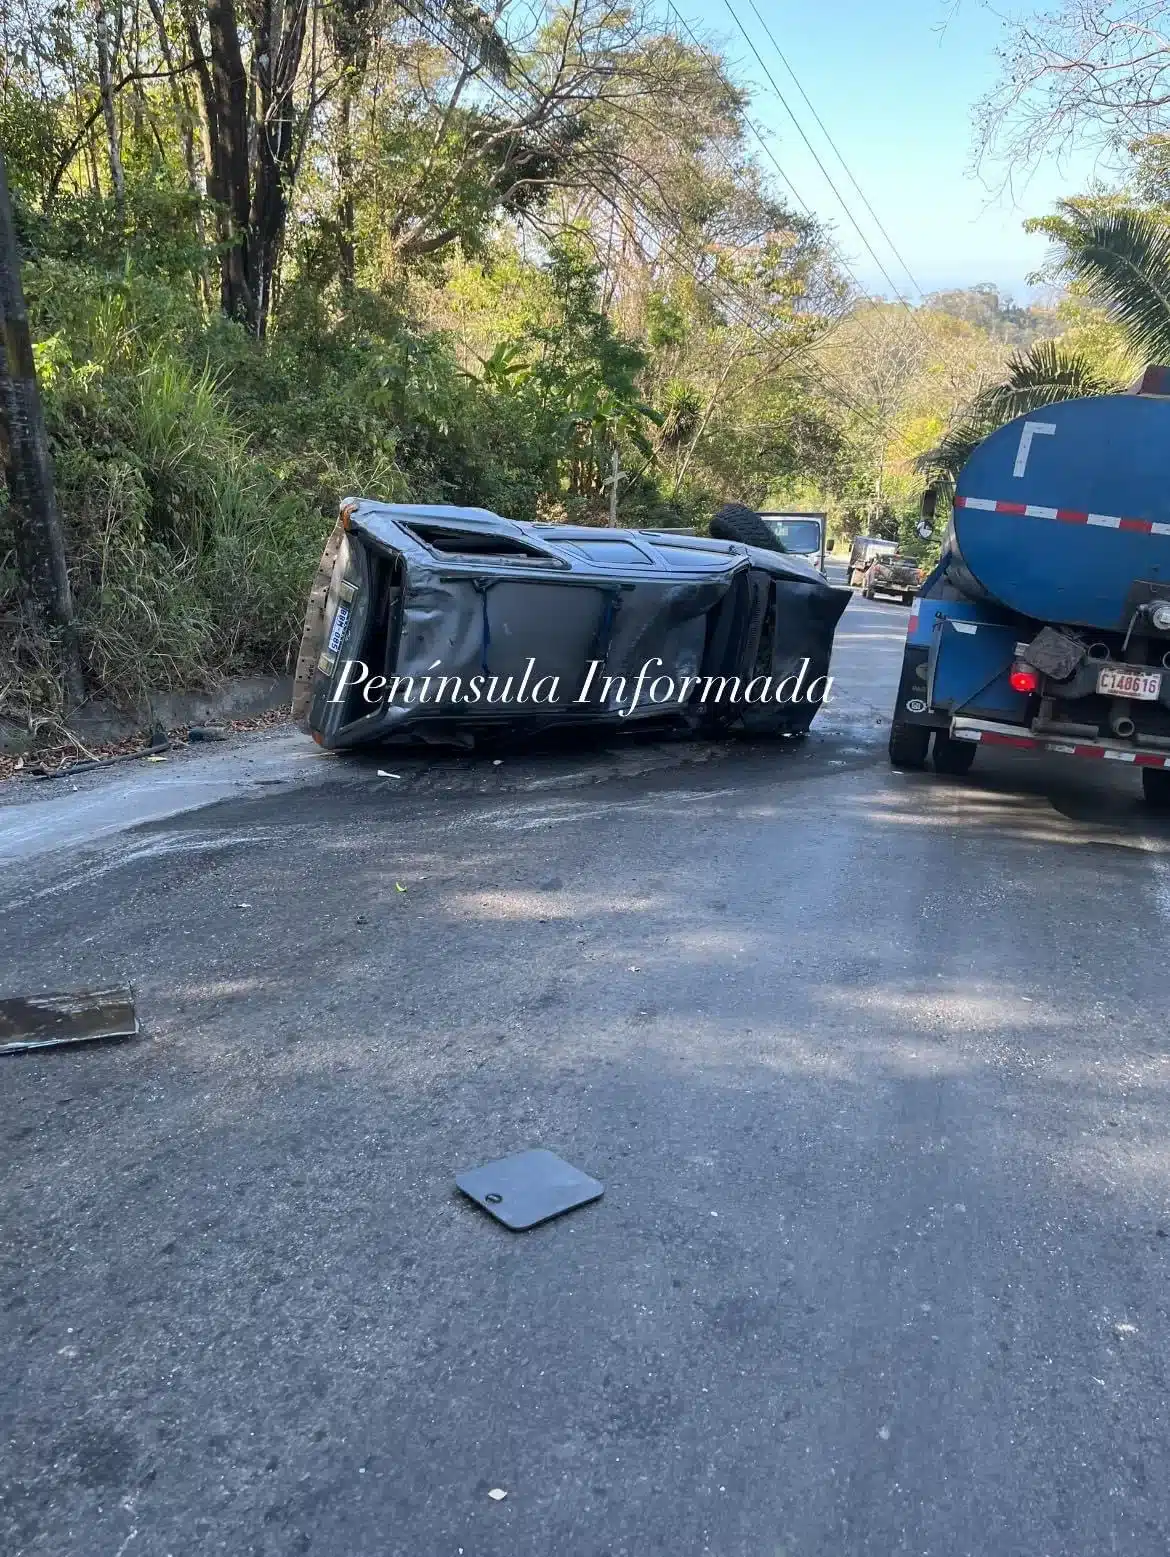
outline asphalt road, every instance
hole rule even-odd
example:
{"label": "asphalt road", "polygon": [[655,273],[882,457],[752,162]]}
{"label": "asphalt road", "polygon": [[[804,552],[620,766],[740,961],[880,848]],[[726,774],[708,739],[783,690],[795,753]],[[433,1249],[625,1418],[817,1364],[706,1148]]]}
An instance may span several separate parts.
{"label": "asphalt road", "polygon": [[[663,749],[446,765],[318,758],[290,735],[0,809],[0,994],[133,979],[147,1034],[134,1043],[0,1060],[0,1136],[5,1148],[0,1356],[0,1549],[9,1557],[323,1553],[330,1557],[789,1557],[1164,1554],[1170,1541],[1167,1380],[1170,1161],[1165,940],[1170,922],[1170,829],[1141,810],[1134,776],[981,754],[969,780],[892,773],[883,747],[906,610],[855,601],[841,624],[835,698],[804,748]],[[453,1190],[457,1171],[532,1144],[552,1148],[606,1183],[604,1200],[524,1235],[502,1230]]]}

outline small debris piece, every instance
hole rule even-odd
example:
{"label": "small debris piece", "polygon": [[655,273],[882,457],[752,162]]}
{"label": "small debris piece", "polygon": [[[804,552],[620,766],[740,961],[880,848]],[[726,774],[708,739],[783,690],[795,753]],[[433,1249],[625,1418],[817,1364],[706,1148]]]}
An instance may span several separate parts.
{"label": "small debris piece", "polygon": [[493,765],[496,766],[502,765],[503,759],[493,759]]}
{"label": "small debris piece", "polygon": [[252,909],[253,905],[249,903],[238,903],[234,905],[237,909],[244,910]]}
{"label": "small debris piece", "polygon": [[191,726],[188,731],[188,741],[193,742],[206,742],[223,741],[228,739],[229,731],[223,726]]}
{"label": "small debris piece", "polygon": [[513,1230],[525,1230],[601,1197],[604,1191],[603,1185],[547,1150],[532,1149],[458,1174],[456,1186],[498,1221]]}
{"label": "small debris piece", "polygon": [[888,1441],[891,1435],[889,1425],[884,1425],[879,1428],[878,1433],[879,1438],[883,1441]]}
{"label": "small debris piece", "polygon": [[163,763],[169,760],[165,757],[160,755],[148,755],[146,760],[151,763]]}
{"label": "small debris piece", "polygon": [[503,1501],[508,1495],[507,1490],[497,1487],[489,1490],[488,1497],[495,1501]]}
{"label": "small debris piece", "polygon": [[138,1036],[140,1029],[135,1011],[133,991],[128,985],[96,990],[20,997],[0,1001],[0,1055],[107,1039]]}
{"label": "small debris piece", "polygon": [[377,776],[392,779],[400,779],[401,775],[383,770],[377,770]]}
{"label": "small debris piece", "polygon": [[407,891],[407,887],[397,882],[395,883],[396,891],[400,893],[404,893]]}
{"label": "small debris piece", "polygon": [[1113,1329],[1115,1335],[1119,1338],[1137,1334],[1137,1328],[1134,1324],[1125,1322],[1114,1324]]}

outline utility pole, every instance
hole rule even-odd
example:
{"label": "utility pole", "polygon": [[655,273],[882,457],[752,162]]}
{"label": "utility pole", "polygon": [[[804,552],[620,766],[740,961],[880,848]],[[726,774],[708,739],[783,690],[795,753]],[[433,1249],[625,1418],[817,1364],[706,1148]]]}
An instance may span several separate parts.
{"label": "utility pole", "polygon": [[67,710],[84,700],[84,686],[63,535],[37,382],[12,209],[3,156],[0,150],[0,456],[8,491],[10,520],[14,534],[18,574],[39,627],[54,637],[60,649]]}

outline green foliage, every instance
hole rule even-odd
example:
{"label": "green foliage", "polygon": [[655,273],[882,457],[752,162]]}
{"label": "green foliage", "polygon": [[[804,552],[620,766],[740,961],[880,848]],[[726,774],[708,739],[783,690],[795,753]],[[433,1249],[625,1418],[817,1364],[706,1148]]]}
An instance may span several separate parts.
{"label": "green foliage", "polygon": [[1065,224],[1061,234],[1065,245],[1064,270],[1083,285],[1089,299],[1105,309],[1110,318],[1119,325],[1134,348],[1156,362],[1170,362],[1170,228],[1161,215],[1128,207],[1103,213],[1088,213],[1067,202],[1061,208]]}
{"label": "green foliage", "polygon": [[1103,376],[1091,361],[1070,351],[1058,341],[1043,341],[1010,359],[1007,379],[979,394],[936,446],[918,458],[917,468],[951,490],[961,469],[977,445],[995,429],[1020,416],[1060,401],[1115,392],[1120,386]]}

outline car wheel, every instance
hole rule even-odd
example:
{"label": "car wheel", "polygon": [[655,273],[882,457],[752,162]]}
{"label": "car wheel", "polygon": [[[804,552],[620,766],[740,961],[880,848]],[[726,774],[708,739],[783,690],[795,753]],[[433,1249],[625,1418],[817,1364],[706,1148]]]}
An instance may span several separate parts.
{"label": "car wheel", "polygon": [[936,732],[932,757],[937,772],[953,776],[965,776],[970,770],[976,754],[977,743],[959,740],[944,732]]}
{"label": "car wheel", "polygon": [[920,770],[925,768],[931,732],[929,727],[908,724],[896,721],[891,726],[889,741],[889,759],[892,766],[901,769]]}
{"label": "car wheel", "polygon": [[765,550],[784,553],[785,548],[757,513],[742,504],[728,503],[717,510],[710,523],[709,532],[713,538],[726,539]]}
{"label": "car wheel", "polygon": [[1160,810],[1170,810],[1170,773],[1166,769],[1142,768],[1143,793],[1146,804],[1152,808]]}

